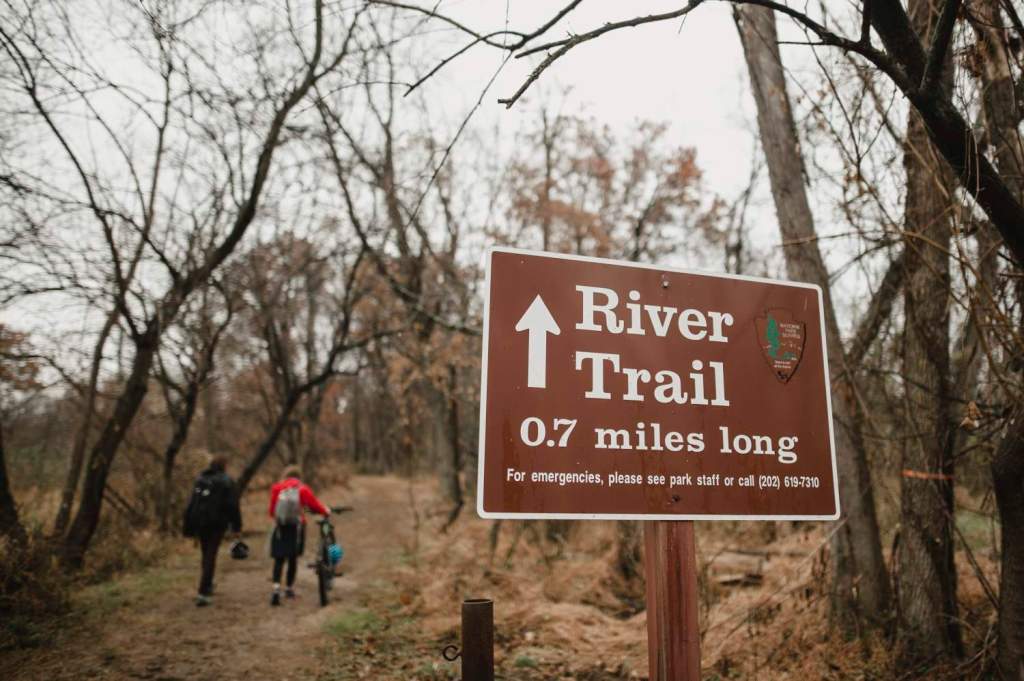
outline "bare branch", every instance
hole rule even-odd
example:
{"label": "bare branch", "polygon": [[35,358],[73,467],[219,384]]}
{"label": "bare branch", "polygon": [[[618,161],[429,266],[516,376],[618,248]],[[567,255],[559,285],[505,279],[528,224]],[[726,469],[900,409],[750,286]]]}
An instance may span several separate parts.
{"label": "bare branch", "polygon": [[507,30],[498,31],[486,36],[475,31],[464,24],[435,10],[413,5],[387,0],[367,0],[368,4],[384,6],[413,11],[444,22],[481,42],[500,49],[511,49],[508,45],[491,40],[490,36],[509,35],[521,39],[515,44],[522,44],[522,40],[528,36],[524,33]]}
{"label": "bare branch", "polygon": [[961,0],[946,0],[933,35],[924,73],[920,85],[921,92],[926,92],[937,86],[944,68],[949,48],[952,41],[952,35]]}
{"label": "bare branch", "polygon": [[882,325],[890,315],[905,277],[904,254],[902,253],[892,260],[875,294],[872,298],[868,310],[861,319],[850,343],[844,363],[849,367],[859,367],[879,332]]}

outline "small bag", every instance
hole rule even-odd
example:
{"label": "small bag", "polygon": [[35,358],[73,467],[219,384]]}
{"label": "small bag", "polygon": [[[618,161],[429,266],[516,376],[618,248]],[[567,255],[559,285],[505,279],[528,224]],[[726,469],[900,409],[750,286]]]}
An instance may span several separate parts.
{"label": "small bag", "polygon": [[300,489],[298,485],[284,488],[279,494],[275,509],[275,520],[278,525],[298,525],[301,521],[301,510]]}
{"label": "small bag", "polygon": [[183,532],[184,536],[189,537],[197,536],[217,526],[222,520],[222,501],[217,485],[211,477],[201,476],[195,482],[193,492],[186,510]]}

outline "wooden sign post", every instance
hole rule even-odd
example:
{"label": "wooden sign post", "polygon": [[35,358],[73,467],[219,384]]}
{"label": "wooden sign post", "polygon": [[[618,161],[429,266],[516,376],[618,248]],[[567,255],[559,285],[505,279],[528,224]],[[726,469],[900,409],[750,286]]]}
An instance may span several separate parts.
{"label": "wooden sign post", "polygon": [[495,248],[488,254],[482,365],[477,509],[481,517],[517,519],[645,519],[648,624],[652,680],[699,680],[699,630],[693,520],[835,520],[839,510],[821,290],[817,286],[731,275],[717,275],[557,254]]}
{"label": "wooden sign post", "polygon": [[644,525],[649,674],[650,681],[701,681],[698,586],[693,521],[646,521]]}

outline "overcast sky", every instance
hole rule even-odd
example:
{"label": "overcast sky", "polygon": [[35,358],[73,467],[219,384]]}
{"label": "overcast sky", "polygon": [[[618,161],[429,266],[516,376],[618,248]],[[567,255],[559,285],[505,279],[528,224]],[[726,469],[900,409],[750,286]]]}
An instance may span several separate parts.
{"label": "overcast sky", "polygon": [[[576,47],[546,71],[524,98],[509,111],[496,100],[514,93],[542,57],[508,61],[494,81],[473,118],[472,127],[485,130],[500,126],[503,139],[512,139],[527,117],[532,128],[541,97],[558,102],[567,87],[571,92],[560,105],[563,112],[586,114],[620,132],[643,120],[671,123],[667,139],[670,144],[694,147],[709,190],[729,200],[747,184],[754,153],[756,122],[753,101],[749,92],[743,55],[728,3],[706,3],[684,19],[621,30]],[[423,85],[421,96],[455,126],[473,109],[481,93],[507,56],[503,51],[479,45],[447,66],[438,76]],[[492,0],[443,0],[437,9],[482,32],[505,28],[528,32],[548,20],[563,3],[538,0],[499,2]],[[583,32],[614,20],[677,9],[681,3],[677,0],[636,3],[584,2],[545,36],[546,41],[563,37],[569,32]],[[465,34],[409,12],[409,21],[420,21],[420,43],[410,51],[420,74],[433,66],[438,58],[467,44]],[[766,181],[762,181],[750,214],[751,236],[761,247],[776,246],[780,241]],[[787,67],[806,73],[815,68],[806,47],[783,48]],[[834,231],[828,221],[828,210],[816,212],[821,234]],[[793,27],[783,19],[779,26],[783,35],[796,35]],[[833,252],[830,263],[834,269],[846,258]],[[707,262],[701,269],[718,270],[721,262]],[[436,0],[419,4],[432,7]]]}
{"label": "overcast sky", "polygon": [[[526,117],[535,116],[538,98],[571,89],[562,111],[584,113],[617,130],[624,130],[639,120],[670,122],[669,143],[697,148],[697,163],[704,172],[707,189],[731,201],[748,184],[757,136],[756,114],[741,45],[728,3],[705,3],[685,18],[616,31],[576,47],[554,64],[510,111],[496,101],[515,92],[544,56],[509,61],[500,72],[473,118],[474,125],[489,126],[499,124],[505,132],[517,129]],[[423,96],[433,105],[444,106],[448,116],[460,120],[475,104],[480,93],[505,59],[504,52],[480,45],[448,65],[439,77],[425,84]],[[546,22],[565,3],[533,0],[506,3],[489,0],[441,0],[437,10],[483,33],[507,28],[527,32]],[[591,30],[607,22],[679,9],[679,0],[636,3],[584,2],[545,36],[545,41]],[[765,171],[748,214],[749,237],[761,248],[779,254],[780,237]],[[782,45],[783,59],[789,75],[807,83],[817,82],[821,72],[808,46]],[[849,228],[836,215],[825,187],[811,185],[810,196],[820,236],[843,232]],[[422,26],[430,43],[442,55],[466,45],[465,35],[434,20]],[[864,289],[865,273],[853,269],[837,284],[839,303],[842,322],[857,305],[855,291]],[[825,239],[820,243],[830,270],[839,272],[855,255],[840,241]],[[780,41],[805,41],[804,33],[785,18],[778,19]],[[791,81],[790,96],[799,110],[800,86]],[[838,59],[838,54],[824,49],[817,52],[819,60]],[[815,154],[818,162],[833,152],[824,149],[804,149]],[[841,16],[846,5],[826,1],[831,11]],[[721,262],[697,264],[701,269],[719,270]],[[786,277],[781,269],[771,271],[773,276]],[[424,71],[437,62],[422,64]],[[434,7],[434,1],[418,5]]]}
{"label": "overcast sky", "polygon": [[[544,74],[525,99],[508,111],[495,100],[513,93],[541,59],[537,57],[510,61],[498,76],[475,118],[479,124],[500,117],[505,124],[516,125],[516,119],[531,114],[541,93],[571,88],[568,110],[575,108],[614,128],[624,128],[639,120],[670,121],[672,142],[696,148],[708,181],[721,193],[737,191],[746,181],[751,156],[752,102],[747,92],[742,52],[728,5],[711,3],[693,13],[683,22],[675,21],[615,32],[573,49]],[[451,98],[467,108],[504,60],[503,52],[481,45],[450,64],[440,78],[426,85],[426,98]],[[564,37],[566,31],[581,32],[635,13],[659,12],[678,7],[679,2],[615,3],[600,2],[582,5],[548,34],[552,40]],[[477,29],[494,30],[505,27],[505,4],[486,0],[459,0],[441,3],[440,10]],[[544,22],[561,3],[530,1],[509,4],[508,27],[519,30],[530,29]],[[464,38],[454,31],[440,31],[430,38],[439,46],[464,44]],[[616,4],[628,11],[613,15]]]}
{"label": "overcast sky", "polygon": [[[728,3],[706,3],[685,18],[616,31],[576,47],[550,67],[510,111],[496,101],[515,92],[544,56],[509,61],[501,70],[473,118],[473,125],[483,128],[500,125],[506,139],[529,118],[535,118],[539,99],[558,99],[567,87],[570,92],[561,109],[569,113],[583,113],[622,132],[641,119],[670,123],[667,143],[694,147],[709,190],[731,201],[748,183],[756,145],[756,113],[748,84],[742,48]],[[440,75],[424,84],[422,95],[431,107],[443,107],[446,117],[459,121],[474,107],[480,93],[505,61],[505,52],[479,45],[447,66]],[[508,4],[489,0],[443,0],[437,10],[481,32],[498,30],[508,26],[511,30],[530,31],[547,21],[564,3],[533,0]],[[547,41],[590,30],[610,21],[678,9],[679,1],[632,3],[584,2],[545,36]],[[749,211],[750,237],[761,246],[778,245],[779,235],[765,174]],[[465,35],[436,20],[422,25],[423,39],[439,55],[448,54],[468,43]],[[805,76],[817,69],[806,46],[783,46],[786,67]],[[796,28],[783,18],[778,25],[783,38],[802,38]],[[829,210],[817,211],[820,232],[830,233]],[[423,72],[437,62],[424,57],[419,67]],[[721,262],[708,263],[702,269],[720,269]],[[838,266],[844,258],[839,256],[832,265]]]}

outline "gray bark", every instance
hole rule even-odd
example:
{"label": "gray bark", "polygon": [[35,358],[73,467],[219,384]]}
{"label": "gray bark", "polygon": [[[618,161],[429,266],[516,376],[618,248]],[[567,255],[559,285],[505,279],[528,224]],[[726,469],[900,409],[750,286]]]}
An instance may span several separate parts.
{"label": "gray bark", "polygon": [[833,389],[833,413],[843,525],[833,536],[833,580],[831,594],[832,612],[844,630],[853,633],[862,622],[878,626],[889,611],[890,589],[882,553],[869,469],[860,429],[861,416],[855,397],[857,388],[853,372],[848,370],[830,293],[829,278],[818,245],[815,227],[803,183],[805,174],[782,66],[773,11],[760,7],[744,5],[735,9],[735,18],[743,45],[758,113],[758,121],[783,243],[788,276],[793,279],[817,284],[823,291],[826,341],[830,349],[830,372]]}
{"label": "gray bark", "polygon": [[116,307],[109,312],[93,350],[89,381],[86,387],[86,401],[82,422],[79,426],[69,464],[53,531],[54,537],[61,537],[66,530],[70,519],[75,497],[81,478],[86,453],[96,411],[99,373],[103,360],[103,352],[111,331],[119,316],[119,311]]}
{"label": "gray bark", "polygon": [[952,419],[950,399],[949,314],[949,262],[946,247],[950,241],[950,228],[945,216],[948,206],[935,186],[937,166],[920,162],[920,154],[929,155],[930,147],[918,118],[911,122],[907,144],[916,150],[907,150],[906,163],[908,179],[906,214],[907,281],[904,295],[905,313],[903,364],[907,425],[910,435],[903,451],[902,466],[900,538],[896,555],[901,637],[904,662],[928,661],[959,652],[959,634],[955,625],[956,607],[956,587],[951,526],[952,514]]}
{"label": "gray bark", "polygon": [[442,491],[446,500],[451,504],[453,509],[461,508],[464,503],[460,479],[461,465],[458,448],[453,438],[451,418],[451,409],[448,396],[429,379],[423,379],[422,384],[422,397],[427,407],[423,416],[427,419],[427,431],[430,437],[431,453],[435,458]]}
{"label": "gray bark", "polygon": [[162,464],[162,485],[158,507],[158,517],[161,531],[168,532],[176,529],[172,526],[170,516],[174,468],[177,457],[188,438],[189,432],[195,413],[199,390],[199,384],[197,380],[189,383],[182,398],[181,411],[173,417],[172,426],[172,434],[164,452]]}
{"label": "gray bark", "polygon": [[[921,21],[911,18],[900,2],[871,3],[870,21],[895,65],[896,69],[887,69],[887,74],[908,99],[925,124],[927,133],[937,149],[948,163],[960,185],[973,196],[1003,238],[1005,245],[1018,263],[1024,262],[1024,209],[1018,193],[1011,185],[1012,178],[1004,168],[998,168],[984,155],[972,128],[952,103],[949,89],[945,87],[921,87],[929,55],[924,46],[932,41]],[[927,0],[919,0],[917,7],[928,5],[928,14],[934,16],[936,11]],[[945,48],[948,58],[952,34],[950,30]]]}
{"label": "gray bark", "polygon": [[[951,404],[950,317],[950,268],[949,257],[952,178],[938,151],[931,145],[925,124],[916,112],[910,112],[904,154],[907,183],[904,232],[905,260],[903,369],[906,419],[909,432],[902,458],[900,533],[895,558],[899,613],[900,661],[907,667],[932,664],[937,660],[961,655],[962,651],[957,612],[953,533],[953,428]],[[939,17],[929,0],[910,0],[911,20],[920,35],[930,35]],[[942,83],[948,89],[950,70],[947,63]]]}
{"label": "gray bark", "polygon": [[442,529],[443,533],[455,522],[460,514],[465,502],[465,496],[462,489],[461,476],[463,465],[462,449],[460,439],[460,415],[458,395],[458,370],[455,364],[449,364],[448,400],[448,431],[450,452],[449,481],[449,486],[453,488],[451,493],[452,507]]}
{"label": "gray bark", "polygon": [[[1024,678],[1024,413],[1018,410],[1008,432],[994,454],[991,469],[1001,529],[1001,560],[998,631],[996,659],[1000,677],[1005,679]],[[1007,46],[1008,34],[999,28],[1003,24],[998,1],[980,0],[972,6],[972,18],[982,58],[982,108],[988,140],[993,147],[998,168],[1019,200],[1024,193],[1024,149],[1018,125],[1022,118],[1022,108],[1018,99],[1011,68],[1011,55]],[[995,260],[998,242],[993,236],[990,248],[981,247],[983,256]],[[983,273],[993,269],[995,265],[986,266],[983,260]],[[1018,299],[1024,297],[1018,282]],[[991,234],[987,228],[983,234]]]}
{"label": "gray bark", "polygon": [[997,505],[1001,521],[1001,572],[999,606],[998,639],[996,659],[1001,679],[1024,679],[1024,411],[1018,410],[1008,433],[1000,444],[991,466]]}

